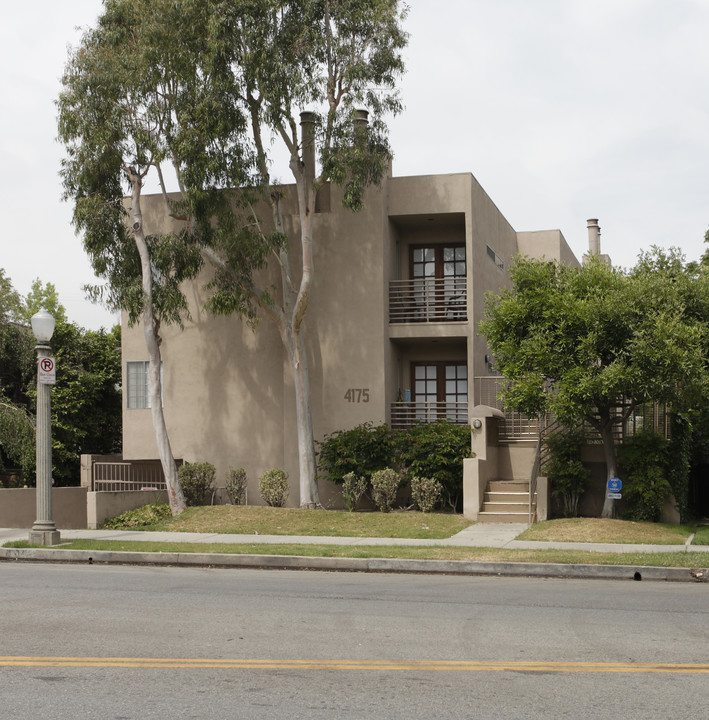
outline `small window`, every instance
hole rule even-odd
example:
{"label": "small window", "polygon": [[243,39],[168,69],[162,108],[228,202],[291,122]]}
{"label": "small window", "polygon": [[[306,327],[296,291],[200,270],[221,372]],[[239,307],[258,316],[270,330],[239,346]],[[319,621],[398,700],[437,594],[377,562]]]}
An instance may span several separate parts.
{"label": "small window", "polygon": [[151,407],[150,399],[148,370],[149,366],[149,361],[133,361],[127,363],[127,405],[128,409],[146,409]]}
{"label": "small window", "polygon": [[504,262],[491,247],[487,244],[487,253],[489,257],[493,260],[499,269],[504,270]]}

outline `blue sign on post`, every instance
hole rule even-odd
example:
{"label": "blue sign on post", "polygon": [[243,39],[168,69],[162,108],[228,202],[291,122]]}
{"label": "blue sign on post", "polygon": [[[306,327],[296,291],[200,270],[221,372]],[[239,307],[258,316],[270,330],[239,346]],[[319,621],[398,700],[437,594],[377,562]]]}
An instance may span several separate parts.
{"label": "blue sign on post", "polygon": [[607,491],[613,493],[617,493],[621,491],[622,487],[622,483],[621,479],[617,478],[609,478],[607,485]]}

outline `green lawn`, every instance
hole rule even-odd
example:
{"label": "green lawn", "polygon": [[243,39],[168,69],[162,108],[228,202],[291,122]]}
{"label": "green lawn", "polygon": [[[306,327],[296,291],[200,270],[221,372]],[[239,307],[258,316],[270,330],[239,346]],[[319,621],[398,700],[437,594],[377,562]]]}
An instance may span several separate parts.
{"label": "green lawn", "polygon": [[[262,506],[243,506],[222,505],[189,508],[176,518],[170,518],[162,522],[137,527],[131,523],[124,525],[125,529],[157,530],[161,531],[275,535],[407,538],[437,539],[451,537],[471,523],[462,516],[450,513],[426,513],[407,511],[386,513],[376,512],[355,512],[320,510],[307,510],[296,508],[278,508]],[[121,525],[111,522],[109,527],[120,530]]]}
{"label": "green lawn", "polygon": [[693,532],[693,528],[689,526],[597,518],[569,518],[548,521],[536,524],[519,536],[518,540],[568,542],[585,542],[626,544],[683,545]]}
{"label": "green lawn", "polygon": [[697,545],[709,545],[709,526],[701,526],[696,529],[696,534],[693,543]]}

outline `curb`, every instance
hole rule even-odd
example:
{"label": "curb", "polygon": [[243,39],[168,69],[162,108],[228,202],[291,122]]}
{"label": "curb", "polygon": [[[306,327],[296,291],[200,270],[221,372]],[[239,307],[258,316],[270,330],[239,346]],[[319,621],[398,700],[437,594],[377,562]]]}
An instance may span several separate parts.
{"label": "curb", "polygon": [[51,562],[82,564],[107,564],[164,566],[310,570],[320,571],[440,574],[457,575],[592,579],[639,580],[682,582],[708,582],[709,571],[705,569],[619,565],[595,565],[507,562],[489,562],[370,558],[332,558],[257,554],[241,555],[199,553],[68,550],[58,550],[39,548],[0,548],[0,561]]}

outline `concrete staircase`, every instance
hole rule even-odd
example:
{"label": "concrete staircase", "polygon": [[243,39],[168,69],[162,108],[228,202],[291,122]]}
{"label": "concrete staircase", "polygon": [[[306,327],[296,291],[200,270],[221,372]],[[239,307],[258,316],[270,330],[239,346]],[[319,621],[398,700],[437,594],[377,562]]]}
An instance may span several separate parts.
{"label": "concrete staircase", "polygon": [[[493,523],[529,523],[529,481],[517,480],[493,480],[488,482],[481,509],[478,515],[478,522]],[[536,513],[536,492],[533,503],[533,523]]]}

